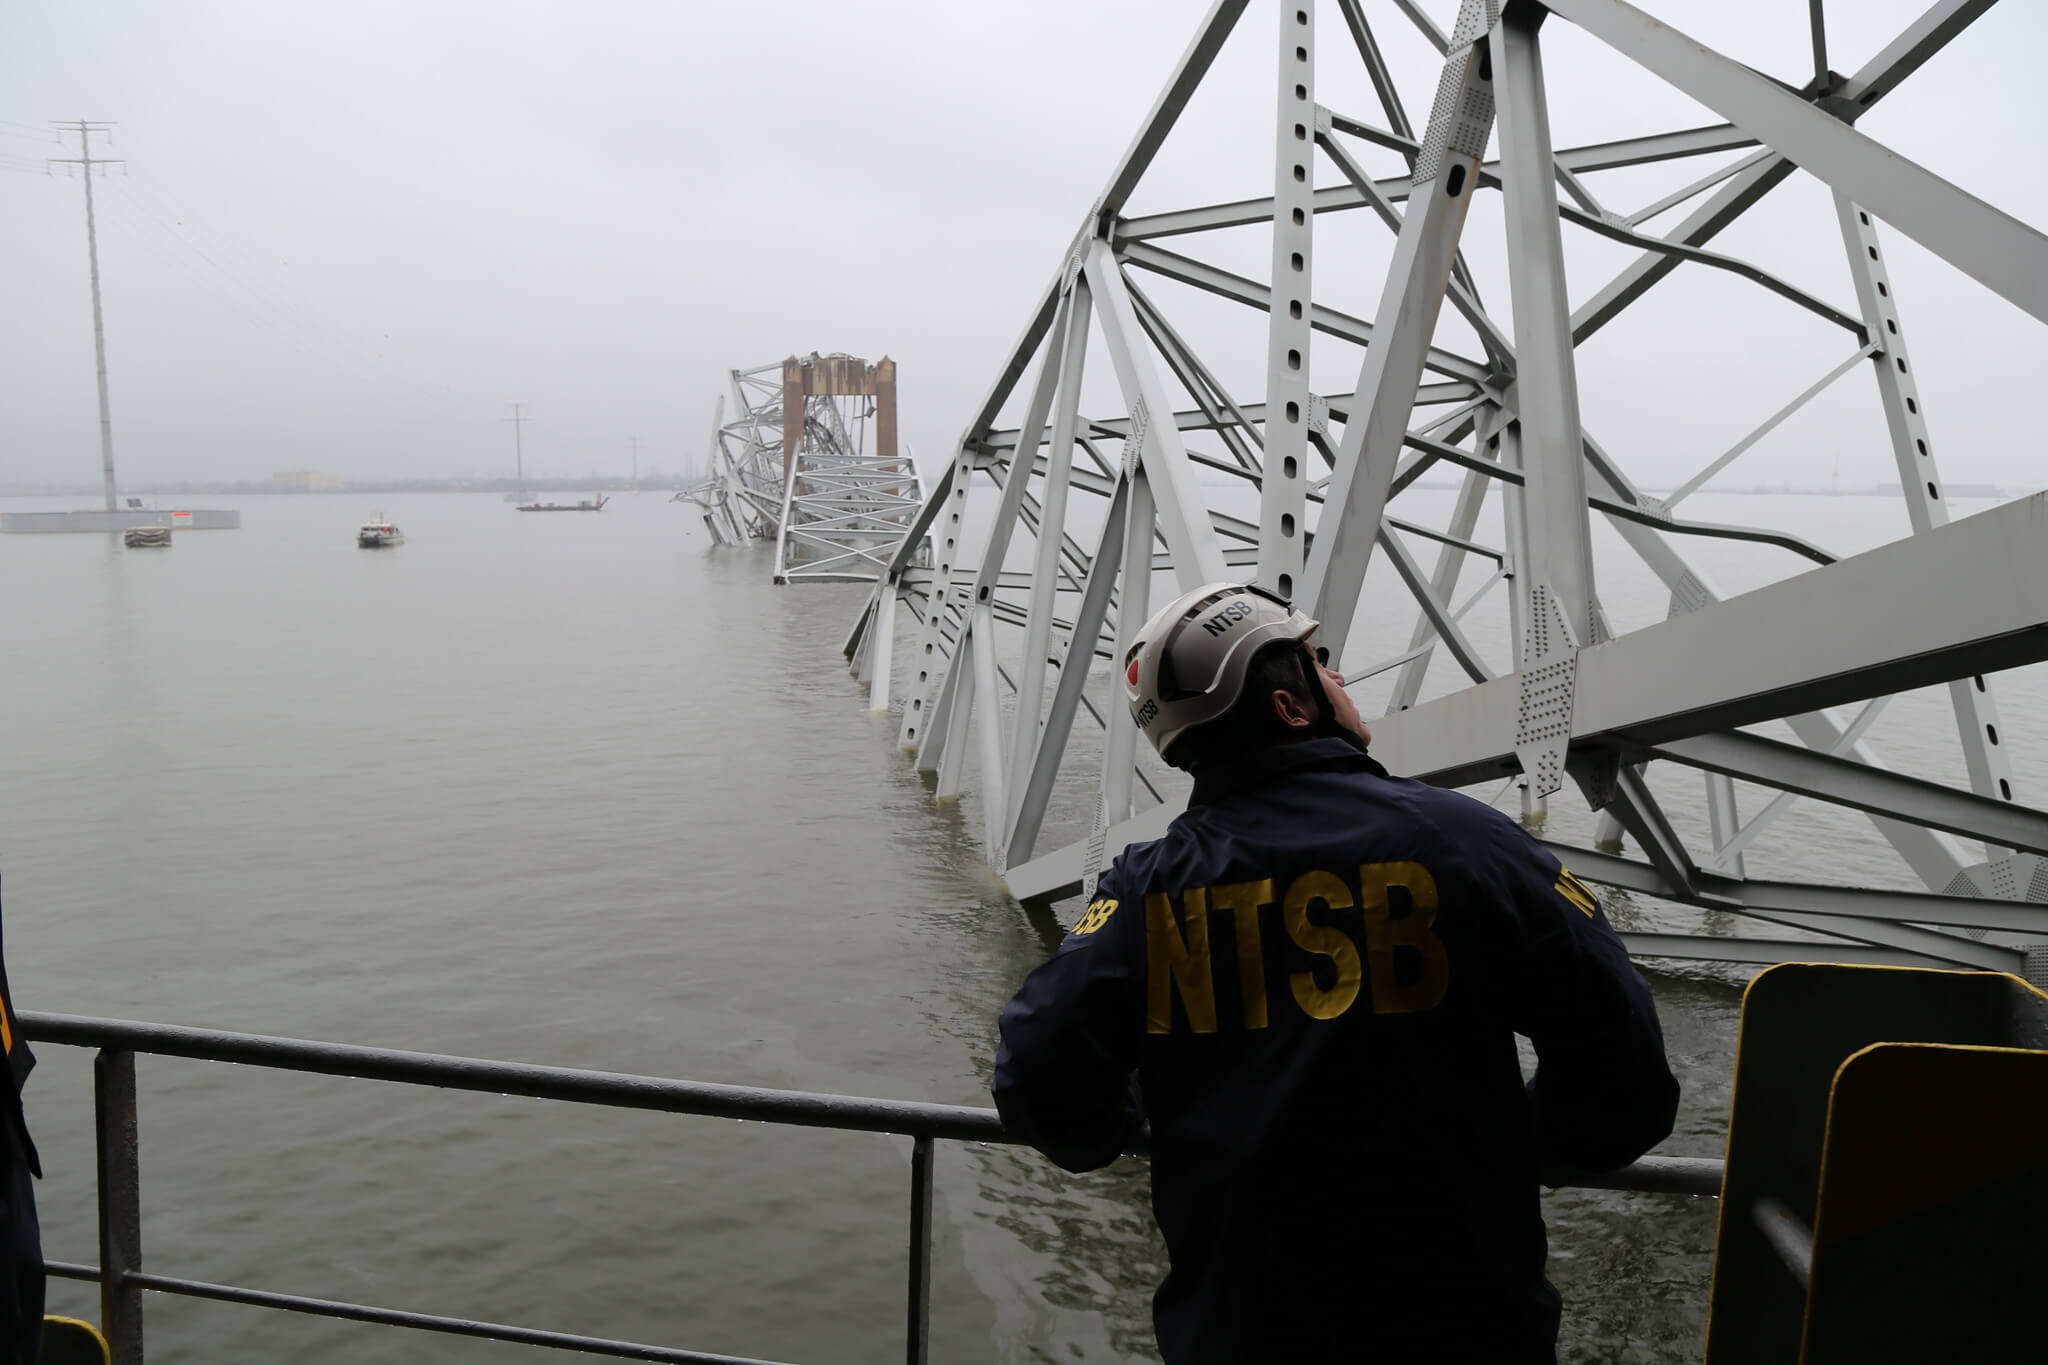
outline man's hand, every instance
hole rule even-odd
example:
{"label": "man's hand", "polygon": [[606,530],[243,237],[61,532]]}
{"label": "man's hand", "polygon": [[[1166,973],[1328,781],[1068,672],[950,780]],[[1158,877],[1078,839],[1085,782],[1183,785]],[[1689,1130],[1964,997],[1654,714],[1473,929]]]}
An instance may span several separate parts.
{"label": "man's hand", "polygon": [[1355,704],[1348,695],[1342,675],[1329,667],[1326,662],[1318,660],[1316,667],[1325,693],[1333,710],[1333,717],[1340,727],[1355,734],[1369,745],[1372,737]]}

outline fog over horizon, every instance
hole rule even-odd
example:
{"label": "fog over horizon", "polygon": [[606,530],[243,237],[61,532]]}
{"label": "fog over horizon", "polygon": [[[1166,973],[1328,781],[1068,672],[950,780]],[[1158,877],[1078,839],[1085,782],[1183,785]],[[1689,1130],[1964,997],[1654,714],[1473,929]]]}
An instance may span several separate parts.
{"label": "fog over horizon", "polygon": [[[513,402],[525,404],[525,470],[538,479],[626,478],[636,436],[643,475],[701,471],[724,372],[816,350],[898,361],[903,432],[929,475],[946,458],[1207,7],[1177,0],[731,5],[614,0],[589,3],[17,0],[0,13],[1,484],[93,484],[100,467],[81,184],[51,120],[113,122],[91,154],[123,161],[95,186],[116,461],[123,485],[265,480],[273,471],[316,470],[358,481],[511,476]],[[1849,354],[1846,334],[1728,275],[1686,266],[1580,354],[1587,423],[1646,486],[1683,479]],[[2048,120],[2034,66],[2048,43],[2048,7],[2005,0],[1865,117],[1860,130],[2025,223],[2048,224]],[[2028,402],[2048,354],[2040,325],[1895,231],[1883,238],[1943,476],[1959,481],[2040,487]],[[1139,214],[1271,193],[1273,8],[1253,3],[1129,207]],[[1554,141],[1563,146],[1719,122],[1559,18],[1543,28]],[[1726,471],[1715,486],[1868,486],[1896,479],[1868,375],[1853,373]],[[1827,191],[1802,172],[1712,245],[1855,310]],[[1810,76],[1803,2],[1650,0],[1639,7],[1795,86]],[[1144,276],[1143,284],[1242,402],[1262,399],[1265,317]],[[1391,237],[1367,213],[1317,219],[1317,300],[1371,318]],[[1852,73],[1920,14],[1925,0],[1833,0],[1827,11],[1831,68]],[[1382,123],[1335,4],[1321,0],[1317,99]],[[1426,115],[1439,64],[1390,0],[1363,0],[1417,123]],[[1588,176],[1608,207],[1625,213],[1741,154]],[[1478,197],[1463,239],[1488,306],[1508,321],[1498,193]],[[1256,278],[1266,274],[1264,227],[1171,240],[1169,247]],[[1634,252],[1566,227],[1570,297],[1583,302]],[[1350,391],[1359,352],[1317,336],[1311,377],[1321,391]],[[1088,410],[1117,416],[1122,405],[1092,372]],[[1360,159],[1380,176],[1403,170],[1394,154],[1366,148]],[[1439,341],[1478,353],[1448,308]],[[1454,0],[1423,0],[1447,28]],[[1340,180],[1319,155],[1316,184]]]}

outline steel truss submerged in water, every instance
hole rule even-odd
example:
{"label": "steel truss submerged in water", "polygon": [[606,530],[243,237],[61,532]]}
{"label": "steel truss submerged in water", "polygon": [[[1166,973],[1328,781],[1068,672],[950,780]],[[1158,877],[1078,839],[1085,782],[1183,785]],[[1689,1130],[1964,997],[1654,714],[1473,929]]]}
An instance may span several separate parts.
{"label": "steel truss submerged in water", "polygon": [[[2048,238],[1869,139],[1856,122],[1992,7],[1993,0],[1941,0],[1851,75],[1830,70],[1820,0],[1809,4],[1813,74],[1801,86],[1770,79],[1615,0],[1465,1],[1447,33],[1413,0],[1276,0],[1272,197],[1136,217],[1125,207],[1250,0],[1216,0],[1082,228],[855,627],[846,649],[878,708],[900,703],[902,742],[949,796],[975,761],[986,850],[1017,896],[1040,901],[1087,887],[1121,846],[1162,832],[1180,803],[1152,791],[1125,708],[1088,699],[1089,667],[1120,655],[1156,600],[1206,581],[1249,577],[1304,604],[1349,678],[1393,676],[1374,751],[1395,771],[1458,787],[1519,773],[1538,801],[1572,778],[1600,816],[1601,849],[1625,831],[1642,856],[1559,847],[1580,875],[1682,904],[1825,936],[1799,943],[1750,932],[1633,934],[1638,953],[1749,962],[1821,957],[1850,962],[1954,964],[2043,975],[2048,927],[2048,814],[2017,801],[1989,674],[2048,658],[2048,501],[2030,497],[1951,524],[1879,228],[1908,237],[2038,321],[2048,321]],[[1838,334],[1838,365],[1673,492],[1652,498],[1581,422],[1575,352],[1680,267],[1725,278],[1726,308],[1753,299]],[[1690,520],[1679,504],[1824,389],[1858,368],[1872,376],[1912,535],[1847,559],[1781,531]],[[1552,147],[1543,47],[1567,23],[1725,121],[1595,144]],[[1748,879],[1743,854],[1800,797],[1865,812],[1924,892]],[[1855,298],[1838,302],[1709,245],[1797,169],[1822,182],[1833,208],[1815,227],[1844,258]],[[1233,395],[1141,284],[1141,276],[1244,304],[1265,323],[1264,402]],[[1929,781],[1888,770],[1865,733],[1896,693],[1946,684],[1968,785]],[[1363,213],[1393,234],[1390,261],[1371,320],[1318,305],[1312,294],[1319,217]],[[1601,521],[1671,596],[1668,620],[1617,632],[1601,607],[1592,548]],[[1093,834],[1041,848],[1047,809],[1084,710],[1104,729]],[[1415,605],[1413,635],[1372,659],[1347,646],[1373,556],[1382,555]],[[1497,321],[1459,247],[1469,202],[1500,195],[1511,324]],[[1804,558],[1807,573],[1725,597],[1687,550],[1704,538]],[[1381,43],[1389,23],[1414,30],[1441,58],[1426,120],[1412,122]],[[1575,310],[1566,300],[1565,231],[1597,233],[1633,255]],[[1603,201],[1600,172],[1659,164],[1707,166],[1683,188],[1630,210]],[[1269,277],[1250,279],[1201,260],[1203,234],[1271,225]],[[1316,103],[1317,71],[1355,59],[1379,107],[1344,112]],[[1477,602],[1505,598],[1511,664],[1497,668],[1462,623]],[[1106,348],[1122,412],[1090,417],[1080,409],[1092,330]],[[1351,393],[1310,390],[1310,347],[1364,348]],[[1406,495],[1426,473],[1461,480],[1447,523],[1423,524]],[[1704,810],[1678,820],[1659,763],[1696,772]],[[998,493],[969,563],[969,488],[983,475]],[[918,617],[910,668],[891,660],[898,603]],[[1478,540],[1485,500],[1498,490],[1503,543]],[[1448,655],[1462,678],[1425,697],[1425,670]],[[1234,480],[1257,517],[1231,516],[1216,488]],[[1318,42],[1317,10],[1342,17],[1340,40]],[[1392,151],[1408,170],[1375,177],[1365,164]],[[920,571],[910,553],[930,533],[938,568]],[[1782,720],[1796,745],[1744,728]],[[1489,577],[1458,600],[1473,562]],[[1017,426],[995,425],[1016,396]]]}
{"label": "steel truss submerged in water", "polygon": [[722,395],[714,419],[710,472],[705,482],[677,496],[703,507],[705,524],[718,545],[737,545],[750,539],[773,540],[777,547],[774,582],[876,580],[923,501],[924,489],[911,457],[898,449],[895,362],[886,356],[872,365],[854,356],[816,354],[729,374],[738,417],[728,424]]}

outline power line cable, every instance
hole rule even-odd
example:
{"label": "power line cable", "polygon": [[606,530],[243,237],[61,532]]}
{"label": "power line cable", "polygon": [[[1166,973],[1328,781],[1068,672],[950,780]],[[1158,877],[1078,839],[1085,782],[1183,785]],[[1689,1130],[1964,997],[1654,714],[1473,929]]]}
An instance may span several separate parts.
{"label": "power line cable", "polygon": [[[214,264],[230,275],[237,264],[249,276],[268,283],[287,311],[314,333],[323,332],[337,346],[354,349],[361,340],[321,322],[322,310],[309,301],[315,295],[296,289],[295,282],[274,273],[284,263],[273,255],[255,255],[238,247],[232,238],[204,228],[202,216],[187,212],[176,194],[145,175],[117,187],[137,200],[137,207],[151,213],[150,202],[156,205],[158,220],[169,219],[163,226],[178,236],[188,238],[194,253],[216,257]],[[389,368],[391,363],[370,343],[367,355],[383,376],[424,399],[448,405],[450,413],[468,418],[476,406],[469,400],[420,384],[401,371]],[[255,287],[238,280],[246,289]]]}
{"label": "power line cable", "polygon": [[[120,187],[145,212],[239,286],[282,308],[299,325],[340,349],[359,356],[387,380],[430,402],[447,405],[450,415],[470,416],[473,405],[457,397],[419,384],[401,372],[390,368],[390,362],[373,347],[363,350],[361,340],[321,321],[321,311],[267,272],[266,267],[221,237],[210,237],[198,230],[193,216],[168,207],[166,211],[173,223],[165,223],[141,198],[137,188],[127,184]],[[268,282],[269,290],[237,273],[232,264],[239,260],[246,272]],[[158,187],[150,186],[151,194],[161,197]],[[272,299],[272,291],[282,299]]]}
{"label": "power line cable", "polygon": [[186,279],[205,297],[218,304],[238,306],[249,320],[257,323],[311,361],[327,361],[309,347],[304,339],[283,325],[279,319],[265,311],[251,308],[247,301],[232,297],[186,253],[169,249],[163,233],[147,231],[143,222],[118,209],[104,215],[107,224],[122,241],[165,269]]}
{"label": "power line cable", "polygon": [[[383,386],[393,378],[388,372],[364,363],[359,357],[331,345],[324,350],[316,344],[324,339],[294,324],[293,319],[245,287],[240,296],[221,288],[221,279],[238,284],[231,275],[216,279],[192,259],[199,254],[156,222],[148,223],[157,233],[153,236],[143,230],[144,220],[130,218],[118,210],[107,219],[128,241],[144,250],[154,260],[184,274],[216,302],[234,306],[301,355],[307,364],[332,367],[338,364],[361,379]],[[159,236],[179,245],[182,251],[163,251]],[[466,411],[454,415],[470,417]]]}
{"label": "power line cable", "polygon": [[183,224],[174,227],[140,198],[129,183],[116,182],[115,189],[156,228],[192,254],[281,323],[325,343],[362,372],[408,392],[414,397],[447,408],[447,416],[469,416],[470,408],[458,400],[412,382],[394,370],[381,357],[361,352],[358,344],[330,328],[316,324],[312,310],[288,300],[281,303],[191,239]]}
{"label": "power line cable", "polygon": [[51,128],[38,128],[5,120],[0,120],[0,136],[6,136],[48,144],[63,145],[61,135]]}

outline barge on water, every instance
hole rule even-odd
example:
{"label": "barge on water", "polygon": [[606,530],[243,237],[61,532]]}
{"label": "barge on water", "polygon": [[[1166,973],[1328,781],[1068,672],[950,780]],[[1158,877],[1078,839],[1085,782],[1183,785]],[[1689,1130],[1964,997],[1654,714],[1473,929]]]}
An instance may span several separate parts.
{"label": "barge on water", "polygon": [[594,512],[602,510],[610,498],[601,495],[591,499],[586,499],[573,503],[537,502],[518,505],[517,510],[523,512]]}

